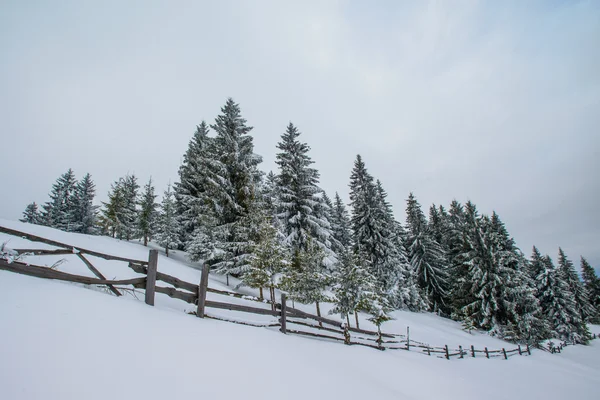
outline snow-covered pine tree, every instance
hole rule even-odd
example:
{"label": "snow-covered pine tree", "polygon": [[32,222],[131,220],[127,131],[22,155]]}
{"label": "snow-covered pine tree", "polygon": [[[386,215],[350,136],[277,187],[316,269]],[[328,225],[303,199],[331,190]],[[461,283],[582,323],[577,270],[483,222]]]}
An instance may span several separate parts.
{"label": "snow-covered pine tree", "polygon": [[139,186],[137,182],[137,177],[133,174],[127,174],[122,180],[121,187],[123,199],[123,207],[118,211],[119,228],[117,235],[119,239],[132,240],[136,232],[136,230],[138,211],[137,207],[138,203],[138,194]]}
{"label": "snow-covered pine tree", "polygon": [[292,262],[284,270],[279,285],[280,289],[288,293],[290,299],[305,304],[316,303],[317,316],[321,317],[320,302],[327,301],[328,297],[325,294],[325,290],[330,283],[330,279],[323,266],[323,260],[325,256],[325,252],[319,244],[309,236],[305,238],[304,246],[296,250],[292,256]]}
{"label": "snow-covered pine tree", "polygon": [[544,256],[544,268],[538,275],[535,280],[537,294],[542,310],[544,316],[550,327],[552,336],[559,339],[576,343],[586,343],[589,339],[589,331],[581,318],[580,312],[567,284],[563,279],[562,273],[553,263],[549,256]]}
{"label": "snow-covered pine tree", "polygon": [[174,190],[178,219],[181,226],[181,243],[186,247],[191,242],[195,229],[200,226],[202,217],[214,213],[215,209],[219,209],[219,200],[215,198],[214,194],[222,183],[225,172],[215,145],[215,139],[208,136],[210,127],[203,121],[197,127],[184,155],[183,162],[179,169],[179,182],[174,183]]}
{"label": "snow-covered pine tree", "polygon": [[276,156],[276,162],[279,167],[279,173],[277,177],[277,192],[279,197],[277,215],[285,235],[284,243],[289,246],[292,252],[306,248],[306,244],[309,237],[321,247],[325,255],[323,259],[326,266],[330,268],[336,263],[335,255],[331,248],[331,230],[328,215],[329,209],[323,197],[323,192],[319,187],[319,172],[311,166],[313,162],[308,154],[310,147],[299,140],[300,133],[296,127],[290,122],[277,147],[280,151]]}
{"label": "snow-covered pine tree", "polygon": [[421,209],[420,205],[412,193],[410,193],[407,203],[406,213],[407,217],[406,225],[407,229],[407,238],[406,245],[409,250],[409,256],[411,265],[417,276],[419,285],[426,296],[429,303],[431,311],[435,312],[448,313],[447,300],[449,285],[449,278],[447,270],[448,266],[444,251],[441,245],[436,241],[433,233],[429,228],[426,218]]}
{"label": "snow-covered pine tree", "polygon": [[249,264],[252,246],[252,235],[257,233],[252,214],[262,205],[259,203],[261,174],[257,167],[263,159],[254,153],[253,138],[249,134],[252,128],[246,125],[246,120],[242,118],[239,105],[229,98],[211,127],[216,133],[214,144],[217,158],[222,169],[217,171],[213,182],[219,183],[207,190],[206,195],[214,205],[213,209],[205,214],[205,218],[188,246],[188,252],[193,260],[203,259],[214,267],[218,273],[229,274],[240,274],[249,268]]}
{"label": "snow-covered pine tree", "polygon": [[97,234],[97,212],[98,206],[94,205],[93,202],[95,195],[95,185],[89,173],[87,173],[76,185],[74,191],[74,206],[72,214],[73,226],[73,231],[85,234]]}
{"label": "snow-covered pine tree", "polygon": [[99,219],[99,226],[100,224],[102,234],[112,236],[114,239],[117,235],[117,233],[122,231],[121,224],[119,217],[122,213],[122,208],[124,207],[125,201],[123,191],[123,178],[120,179],[111,184],[111,189],[108,194],[108,202],[102,202],[103,207]]}
{"label": "snow-covered pine tree", "polygon": [[569,288],[581,317],[581,321],[587,321],[595,315],[595,311],[591,306],[584,287],[571,260],[567,258],[562,248],[559,248],[558,267],[563,280]]}
{"label": "snow-covered pine tree", "polygon": [[156,201],[155,189],[152,183],[152,178],[150,178],[148,182],[144,187],[144,191],[141,196],[139,204],[140,208],[137,218],[138,235],[143,239],[144,246],[147,246],[148,242],[152,237],[156,229],[157,206]]}
{"label": "snow-covered pine tree", "polygon": [[338,243],[342,246],[339,250],[339,254],[344,253],[344,250],[352,246],[352,235],[350,223],[350,217],[345,205],[338,193],[336,191],[331,215],[331,221],[332,235],[335,240],[336,241],[331,243]]}
{"label": "snow-covered pine tree", "polygon": [[249,269],[242,276],[242,285],[254,288],[259,288],[259,298],[263,300],[263,288],[268,287],[272,303],[274,300],[274,290],[276,286],[276,275],[283,271],[285,267],[289,264],[289,254],[286,247],[279,240],[277,231],[268,218],[264,218],[258,229],[258,239],[254,246]]}
{"label": "snow-covered pine tree", "polygon": [[595,312],[593,316],[590,317],[589,322],[595,324],[600,324],[600,280],[591,266],[585,258],[581,256],[581,262],[582,276],[585,290],[591,306],[593,307]]}
{"label": "snow-covered pine tree", "polygon": [[36,203],[32,202],[26,206],[26,208],[23,213],[23,217],[19,221],[26,223],[35,224],[39,224],[41,221],[41,216]]}
{"label": "snow-covered pine tree", "polygon": [[167,257],[169,256],[169,250],[178,248],[180,244],[180,235],[179,231],[180,227],[179,222],[177,219],[176,209],[173,191],[171,189],[170,183],[164,193],[160,207],[160,211],[157,219],[156,236],[156,240],[161,246],[165,248],[165,252]]}
{"label": "snow-covered pine tree", "polygon": [[62,174],[57,180],[53,186],[49,195],[50,201],[43,205],[42,218],[44,225],[66,231],[70,231],[72,227],[72,216],[75,200],[74,195],[75,187],[77,182],[73,170],[69,169],[66,173]]}

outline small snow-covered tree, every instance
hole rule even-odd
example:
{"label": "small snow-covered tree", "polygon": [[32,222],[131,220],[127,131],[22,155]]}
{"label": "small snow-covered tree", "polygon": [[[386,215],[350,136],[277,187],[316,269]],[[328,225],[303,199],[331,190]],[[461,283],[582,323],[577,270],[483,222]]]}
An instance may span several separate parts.
{"label": "small snow-covered tree", "polygon": [[591,266],[585,258],[581,256],[581,265],[583,282],[585,291],[591,305],[594,309],[594,314],[589,318],[589,322],[596,324],[600,324],[600,280]]}
{"label": "small snow-covered tree", "polygon": [[97,221],[97,212],[98,206],[94,205],[93,202],[95,195],[95,185],[89,173],[87,173],[76,185],[74,191],[74,202],[72,214],[73,227],[73,231],[85,234],[97,234],[97,229],[96,225]]}
{"label": "small snow-covered tree", "polygon": [[180,243],[180,226],[177,218],[175,202],[173,192],[171,189],[171,185],[169,184],[163,196],[157,221],[156,234],[156,240],[165,250],[166,255],[168,258],[170,249],[176,249]]}
{"label": "small snow-covered tree", "polygon": [[75,200],[74,195],[75,187],[77,182],[73,170],[69,169],[67,172],[61,175],[53,186],[49,196],[51,200],[43,206],[42,217],[44,225],[66,231],[70,231],[72,227],[72,220]]}
{"label": "small snow-covered tree", "polygon": [[144,246],[147,246],[148,242],[152,237],[156,229],[156,219],[157,215],[156,207],[157,209],[155,189],[152,183],[152,178],[150,178],[148,182],[144,187],[144,191],[139,201],[140,209],[137,218],[138,235],[142,237]]}
{"label": "small snow-covered tree", "polygon": [[121,185],[123,200],[123,206],[120,210],[118,217],[120,222],[118,235],[119,239],[132,240],[136,232],[136,227],[138,212],[137,206],[138,204],[138,195],[139,185],[137,182],[137,176],[128,174],[123,179]]}
{"label": "small snow-covered tree", "polygon": [[102,202],[103,205],[98,222],[101,227],[102,234],[112,236],[114,239],[118,233],[122,231],[121,222],[119,218],[122,212],[125,202],[123,191],[123,179],[121,178],[111,185],[111,189],[108,194],[108,202]]}
{"label": "small snow-covered tree", "polygon": [[20,219],[21,222],[33,224],[39,224],[41,221],[41,217],[40,213],[38,209],[38,206],[34,201],[26,206],[26,208],[23,213],[23,218]]}
{"label": "small snow-covered tree", "polygon": [[581,317],[581,321],[587,321],[595,315],[595,311],[591,306],[585,289],[579,277],[571,260],[567,258],[563,250],[559,247],[558,267],[563,280],[569,288]]}

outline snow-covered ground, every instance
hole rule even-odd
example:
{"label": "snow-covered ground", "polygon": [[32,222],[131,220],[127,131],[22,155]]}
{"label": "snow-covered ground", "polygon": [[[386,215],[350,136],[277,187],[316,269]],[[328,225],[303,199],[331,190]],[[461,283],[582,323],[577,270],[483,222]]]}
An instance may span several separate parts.
{"label": "snow-covered ground", "polygon": [[[404,351],[377,351],[372,349],[282,334],[275,328],[256,328],[207,319],[202,320],[183,313],[195,307],[157,293],[155,308],[131,296],[115,297],[106,293],[63,282],[46,280],[0,271],[0,399],[161,399],[179,396],[219,399],[300,399],[313,398],[376,399],[517,399],[528,398],[561,399],[567,398],[596,399],[600,397],[600,339],[587,346],[569,346],[556,356],[536,350],[531,357],[512,357],[508,360],[476,358],[445,360]],[[433,315],[397,312],[394,320],[384,325],[385,332],[404,333],[409,325],[411,338],[437,346],[514,347],[510,344],[481,333],[470,334],[461,330],[459,324]],[[0,225],[46,237],[76,246],[130,258],[147,259],[148,249],[139,244],[61,232],[47,228],[0,220]],[[199,282],[201,272],[189,266],[184,254],[176,253],[173,258],[160,257],[159,270],[191,282]],[[68,260],[57,268],[67,272],[93,276],[75,256],[29,257],[28,262],[49,266],[62,257]],[[94,265],[110,279],[138,276],[123,263],[91,258]],[[209,314],[261,323],[274,322],[274,318],[209,309]],[[0,243],[9,239],[11,248],[51,248],[40,244],[0,234]],[[232,290],[233,278],[228,288],[224,283],[224,277],[212,276],[209,285],[215,288]],[[216,300],[232,302],[237,300],[214,295]],[[296,306],[314,313],[312,306]],[[361,318],[361,327],[369,327],[368,322]],[[600,326],[592,326],[594,333],[600,333]],[[256,292],[243,288],[248,295]]]}

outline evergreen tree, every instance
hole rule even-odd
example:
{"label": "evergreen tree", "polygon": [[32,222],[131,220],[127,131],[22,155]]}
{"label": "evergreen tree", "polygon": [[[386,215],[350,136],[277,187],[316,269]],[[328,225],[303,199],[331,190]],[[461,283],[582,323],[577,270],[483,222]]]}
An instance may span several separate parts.
{"label": "evergreen tree", "polygon": [[157,208],[155,190],[152,184],[152,177],[148,182],[144,187],[144,192],[141,197],[137,224],[138,226],[138,233],[143,239],[144,246],[147,246],[148,242],[152,237],[156,229],[156,213],[157,215],[156,206]]}
{"label": "evergreen tree", "polygon": [[553,263],[549,256],[544,256],[544,267],[535,279],[538,298],[545,318],[548,322],[553,336],[562,340],[567,340],[576,343],[585,343],[589,338],[589,332],[582,320],[576,303],[569,289],[568,285],[563,279],[562,273]]}
{"label": "evergreen tree", "polygon": [[280,151],[276,156],[276,162],[280,170],[277,179],[277,191],[279,198],[277,210],[277,216],[280,221],[285,237],[284,243],[294,251],[305,249],[308,238],[312,238],[323,250],[325,255],[324,260],[326,266],[331,267],[335,262],[335,255],[331,249],[331,234],[330,223],[328,219],[329,207],[323,192],[319,187],[319,172],[310,166],[314,163],[309,156],[310,146],[299,141],[300,131],[290,122],[277,147]]}
{"label": "evergreen tree", "polygon": [[169,256],[169,250],[178,248],[180,241],[179,223],[177,219],[174,195],[170,183],[164,193],[160,208],[160,212],[158,218],[156,237],[158,243],[165,248],[165,252],[167,257]]}
{"label": "evergreen tree", "polygon": [[331,243],[338,243],[342,247],[336,250],[336,254],[343,254],[347,248],[352,247],[352,237],[349,214],[342,200],[337,192],[336,192],[333,205],[331,219],[332,236],[336,240]]}
{"label": "evergreen tree", "polygon": [[87,173],[76,185],[74,191],[74,203],[72,215],[72,219],[73,231],[85,234],[97,234],[96,223],[98,206],[93,205],[93,201],[95,196],[95,185],[89,173]]}
{"label": "evergreen tree", "polygon": [[41,216],[38,210],[38,205],[34,202],[31,203],[26,206],[25,212],[24,210],[23,214],[23,218],[18,221],[20,221],[26,223],[35,224],[39,224],[41,221]]}
{"label": "evergreen tree", "polygon": [[137,207],[138,203],[138,192],[139,186],[137,182],[137,178],[132,174],[128,174],[122,179],[121,186],[123,204],[118,212],[117,216],[120,223],[117,235],[119,239],[131,240],[135,236],[138,213]]}
{"label": "evergreen tree", "polygon": [[406,245],[409,250],[410,263],[418,278],[419,285],[427,297],[429,303],[433,312],[447,312],[446,301],[449,283],[449,279],[447,271],[447,262],[443,248],[436,240],[429,228],[425,217],[418,202],[411,192],[407,201],[407,241]]}
{"label": "evergreen tree", "polygon": [[586,321],[594,317],[595,311],[591,306],[584,287],[579,277],[571,260],[567,258],[563,250],[559,247],[558,267],[562,278],[568,287],[572,295],[579,313],[582,321]]}
{"label": "evergreen tree", "polygon": [[99,220],[99,225],[101,226],[102,234],[111,236],[111,237],[115,238],[118,232],[123,230],[119,217],[122,213],[122,210],[125,204],[123,189],[123,177],[111,184],[111,189],[108,194],[108,202],[102,202],[103,206]]}
{"label": "evergreen tree", "polygon": [[58,178],[49,195],[50,199],[43,207],[42,217],[44,225],[66,231],[72,230],[72,220],[75,200],[74,195],[75,187],[77,182],[73,171],[70,169]]}
{"label": "evergreen tree", "polygon": [[589,322],[595,324],[600,324],[600,280],[593,269],[584,257],[581,257],[581,261],[582,275],[585,291],[591,305],[594,309],[594,314],[589,318]]}

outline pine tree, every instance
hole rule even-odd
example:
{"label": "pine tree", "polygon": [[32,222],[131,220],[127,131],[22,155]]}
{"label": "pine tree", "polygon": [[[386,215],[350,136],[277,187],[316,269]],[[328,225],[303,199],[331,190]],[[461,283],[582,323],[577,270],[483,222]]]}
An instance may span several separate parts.
{"label": "pine tree", "polygon": [[320,307],[319,303],[329,299],[325,294],[325,290],[329,284],[330,280],[324,269],[322,262],[325,255],[324,251],[318,243],[310,237],[307,237],[303,248],[297,249],[293,255],[291,264],[284,271],[280,283],[280,288],[289,294],[290,299],[305,304],[316,304],[317,315],[321,317]]}
{"label": "pine tree", "polygon": [[571,260],[567,258],[563,250],[559,247],[558,267],[563,280],[569,288],[574,300],[582,321],[586,321],[595,315],[595,311],[591,306],[584,287],[579,277]]}
{"label": "pine tree", "polygon": [[337,250],[339,254],[343,254],[347,248],[352,247],[352,236],[350,222],[350,217],[345,205],[337,192],[336,191],[332,211],[331,221],[332,235],[335,240],[333,243],[338,243],[342,247]]}
{"label": "pine tree", "polygon": [[137,182],[137,178],[132,174],[127,174],[122,180],[121,186],[123,203],[121,208],[118,212],[119,228],[117,235],[119,239],[131,240],[135,236],[138,213],[137,207],[138,203],[138,192],[139,186]]}
{"label": "pine tree", "polygon": [[311,166],[313,162],[308,154],[310,147],[298,140],[300,133],[294,125],[290,123],[277,146],[280,151],[276,156],[276,162],[280,170],[277,179],[277,191],[279,198],[277,212],[285,237],[284,243],[294,251],[306,248],[306,244],[309,237],[317,243],[325,253],[324,261],[327,267],[332,267],[335,262],[335,255],[332,250],[330,223],[328,219],[329,207],[323,192],[319,187],[319,172]]}
{"label": "pine tree", "polygon": [[553,336],[562,340],[567,340],[576,343],[586,343],[589,337],[589,332],[581,319],[579,311],[571,293],[568,285],[563,279],[562,273],[553,263],[549,256],[544,256],[544,267],[536,278],[536,290],[543,314],[550,327]]}
{"label": "pine tree", "polygon": [[584,257],[581,257],[581,265],[583,282],[585,291],[591,305],[594,309],[594,314],[589,318],[589,322],[595,324],[600,324],[600,280],[593,269]]}
{"label": "pine tree", "polygon": [[206,198],[210,198],[213,205],[207,212],[202,214],[200,228],[196,230],[192,239],[188,246],[188,252],[193,260],[203,259],[214,267],[218,273],[229,274],[241,274],[248,269],[253,241],[257,230],[256,222],[251,215],[263,205],[259,202],[261,174],[257,167],[263,159],[254,153],[253,141],[249,133],[253,127],[246,126],[246,120],[242,118],[239,106],[230,97],[211,127],[216,133],[214,146],[218,161],[215,165],[219,167],[213,180],[217,184],[207,189]]}
{"label": "pine tree", "polygon": [[31,203],[26,206],[25,212],[24,210],[23,214],[23,218],[19,221],[26,223],[35,224],[39,224],[41,221],[41,216],[38,210],[38,205],[34,202]]}
{"label": "pine tree", "polygon": [[123,190],[123,177],[111,184],[111,189],[108,194],[108,202],[102,202],[103,206],[99,220],[99,225],[101,226],[102,234],[112,236],[114,239],[117,235],[117,233],[123,230],[121,222],[119,218],[125,205],[125,202]]}
{"label": "pine tree", "polygon": [[96,223],[98,206],[94,205],[93,202],[95,195],[95,185],[89,173],[87,173],[76,185],[74,191],[74,206],[72,214],[73,226],[73,231],[85,234],[96,234],[97,232]]}
{"label": "pine tree", "polygon": [[278,239],[277,231],[266,217],[260,225],[258,235],[258,239],[253,249],[253,254],[250,263],[250,268],[242,276],[242,284],[254,288],[259,288],[260,293],[259,298],[263,300],[263,288],[268,287],[270,293],[272,302],[274,302],[274,290],[276,286],[276,274],[280,273],[288,264],[289,255],[286,248],[282,245]]}
{"label": "pine tree", "polygon": [[72,230],[72,216],[75,200],[74,195],[75,187],[77,182],[73,171],[70,169],[59,177],[53,186],[50,195],[50,201],[46,203],[43,207],[42,217],[44,225],[66,231]]}
{"label": "pine tree", "polygon": [[156,239],[159,244],[165,248],[165,252],[167,257],[169,256],[169,250],[178,248],[180,241],[179,223],[177,219],[174,195],[170,183],[164,193],[159,212],[156,230]]}
{"label": "pine tree", "polygon": [[410,263],[418,278],[418,282],[423,292],[426,295],[432,311],[437,312],[448,312],[446,305],[446,299],[448,295],[449,279],[447,271],[447,262],[443,248],[436,240],[428,225],[426,218],[421,209],[420,205],[411,192],[407,201],[406,215],[407,213],[407,241],[406,245],[409,250]]}
{"label": "pine tree", "polygon": [[148,242],[152,237],[156,229],[156,219],[157,215],[156,206],[157,208],[155,190],[152,184],[152,177],[148,182],[144,187],[144,192],[141,197],[140,204],[139,202],[140,207],[137,224],[138,233],[143,239],[144,246],[147,246]]}

